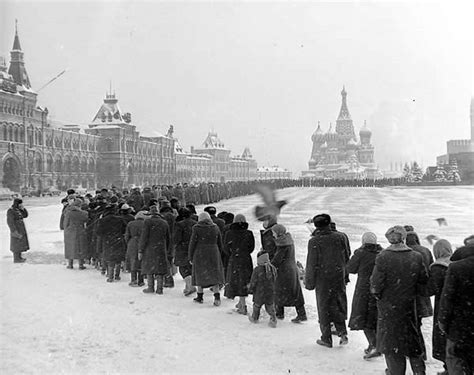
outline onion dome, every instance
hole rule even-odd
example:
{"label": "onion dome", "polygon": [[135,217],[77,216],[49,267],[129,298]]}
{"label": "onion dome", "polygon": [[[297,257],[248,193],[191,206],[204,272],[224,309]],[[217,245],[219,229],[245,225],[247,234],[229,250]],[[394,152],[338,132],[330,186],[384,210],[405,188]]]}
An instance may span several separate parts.
{"label": "onion dome", "polygon": [[364,125],[361,129],[359,133],[362,136],[367,135],[365,136],[370,136],[372,133],[369,128],[368,129],[365,119],[364,121]]}
{"label": "onion dome", "polygon": [[319,143],[323,140],[324,136],[324,135],[320,127],[320,123],[318,120],[318,126],[314,133],[313,134],[311,138],[313,142],[319,142]]}

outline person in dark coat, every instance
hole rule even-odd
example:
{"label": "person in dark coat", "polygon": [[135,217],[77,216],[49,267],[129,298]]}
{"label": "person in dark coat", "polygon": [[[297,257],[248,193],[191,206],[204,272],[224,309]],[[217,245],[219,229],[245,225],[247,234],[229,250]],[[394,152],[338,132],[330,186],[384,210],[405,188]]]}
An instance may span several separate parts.
{"label": "person in dark coat", "polygon": [[262,249],[269,254],[270,261],[272,260],[276,252],[276,248],[275,239],[272,232],[272,227],[277,224],[277,218],[274,216],[270,216],[267,220],[263,221],[263,230],[260,230]]}
{"label": "person in dark coat", "polygon": [[144,200],[139,188],[137,187],[133,188],[132,192],[128,198],[126,203],[131,207],[133,207],[134,211],[137,212],[141,210],[143,208],[144,204]]}
{"label": "person in dark coat", "polygon": [[332,348],[331,322],[334,323],[341,345],[347,344],[348,340],[345,321],[347,317],[346,274],[346,266],[349,254],[345,235],[330,229],[331,217],[326,214],[319,214],[312,219],[316,229],[308,243],[308,250],[305,274],[305,287],[309,290],[316,290],[316,296],[321,336],[316,342],[320,345]]}
{"label": "person in dark coat", "polygon": [[290,233],[287,232],[285,227],[281,224],[277,224],[272,227],[272,232],[275,239],[276,248],[276,252],[271,262],[273,266],[277,269],[277,275],[275,285],[275,299],[276,315],[278,319],[284,319],[284,307],[296,307],[297,316],[290,321],[295,323],[299,323],[307,320],[304,304],[305,303],[302,291],[296,264],[294,243]]}
{"label": "person in dark coat", "polygon": [[159,210],[161,216],[167,223],[169,228],[170,234],[170,239],[171,259],[169,263],[170,268],[168,273],[165,277],[164,282],[164,287],[169,288],[174,288],[174,281],[173,276],[176,272],[173,268],[174,248],[173,238],[174,228],[177,215],[178,217],[178,212],[172,207],[170,202],[163,200],[161,202],[161,206]]}
{"label": "person in dark coat", "polygon": [[140,287],[144,285],[143,276],[141,270],[141,263],[138,257],[138,251],[139,243],[143,229],[145,220],[149,216],[147,211],[140,211],[135,215],[135,219],[127,224],[124,238],[127,245],[126,260],[129,265],[130,265],[131,279],[129,286],[134,287]]}
{"label": "person in dark coat", "polygon": [[196,288],[192,284],[192,266],[189,260],[188,254],[189,252],[189,244],[193,227],[197,222],[191,216],[192,214],[190,210],[186,208],[180,208],[178,212],[179,213],[174,228],[173,241],[175,245],[175,252],[174,263],[178,268],[180,274],[185,282],[185,287],[183,291],[184,296],[188,296],[196,292]]}
{"label": "person in dark coat", "polygon": [[445,279],[449,264],[451,263],[450,258],[453,254],[451,245],[446,239],[440,239],[434,244],[433,251],[436,261],[430,265],[429,279],[427,284],[426,291],[428,296],[435,296],[435,300],[433,320],[432,343],[432,352],[433,358],[437,359],[443,362],[444,374],[448,374],[446,362],[446,336],[440,329],[438,323],[439,307],[441,295],[443,288]]}
{"label": "person in dark coat", "polygon": [[222,219],[216,216],[217,212],[216,208],[213,206],[207,206],[209,207],[205,207],[204,211],[208,213],[209,213],[210,216],[213,223],[217,225],[221,233],[222,236],[223,234],[224,229],[225,225],[225,221]]}
{"label": "person in dark coat", "polygon": [[64,230],[64,247],[65,257],[68,262],[67,268],[73,269],[73,260],[77,258],[79,265],[79,269],[85,269],[84,263],[84,259],[86,256],[88,248],[86,228],[86,224],[88,220],[88,212],[81,209],[83,201],[77,197],[68,207],[65,212],[63,224]]}
{"label": "person in dark coat", "polygon": [[451,258],[452,263],[449,265],[446,276],[441,296],[438,317],[438,322],[440,330],[446,333],[446,362],[449,374],[474,374],[474,299],[474,236],[471,236],[464,240],[465,245],[456,250]]}
{"label": "person in dark coat", "polygon": [[172,259],[171,236],[168,224],[161,216],[158,212],[157,206],[150,206],[150,218],[145,221],[142,233],[139,242],[138,259],[141,260],[142,273],[147,275],[147,281],[148,287],[142,291],[145,293],[155,293],[155,277],[156,279],[156,294],[163,294],[164,280],[165,276],[169,274],[169,270]]}
{"label": "person in dark coat", "polygon": [[[229,230],[234,220],[234,214],[229,212],[223,211],[217,215],[217,217],[223,219],[225,224],[224,227],[222,231],[222,238],[225,239],[226,234]],[[224,275],[227,275],[227,271],[229,259],[229,255],[224,250],[221,254],[222,261],[224,269]]]}
{"label": "person in dark coat", "polygon": [[199,216],[199,220],[197,224],[193,226],[189,246],[189,259],[192,264],[192,285],[197,286],[197,297],[193,300],[198,303],[203,303],[203,288],[211,287],[214,294],[214,305],[219,307],[221,303],[220,298],[219,285],[224,283],[224,275],[222,262],[220,253],[222,252],[222,240],[221,233],[217,225],[213,223],[210,215],[206,212],[202,212]]}
{"label": "person in dark coat", "polygon": [[10,250],[13,254],[13,263],[22,263],[26,261],[26,259],[22,258],[21,253],[29,250],[29,245],[28,236],[23,219],[28,217],[28,212],[23,205],[23,200],[19,198],[15,198],[11,207],[7,211],[7,222],[10,232]]}
{"label": "person in dark coat", "polygon": [[425,364],[423,360],[423,346],[420,337],[415,303],[417,291],[427,283],[428,277],[426,269],[423,264],[422,256],[410,248],[405,244],[406,234],[404,227],[398,225],[388,229],[385,235],[391,245],[377,256],[374,269],[371,278],[371,291],[377,299],[378,314],[376,343],[378,351],[384,354],[389,374],[394,375],[405,374],[406,368],[406,357],[408,357],[414,374],[425,374]]}
{"label": "person in dark coat", "polygon": [[257,255],[257,267],[253,270],[249,286],[249,293],[253,295],[253,310],[249,317],[250,322],[257,323],[259,319],[261,307],[265,304],[265,309],[270,317],[269,326],[275,328],[277,324],[274,302],[275,290],[275,283],[277,275],[277,269],[270,263],[269,254],[262,250]]}
{"label": "person in dark coat", "polygon": [[348,263],[346,268],[348,273],[358,274],[357,282],[355,288],[352,304],[351,314],[349,322],[349,326],[351,330],[363,330],[369,345],[365,351],[364,360],[381,355],[376,348],[377,307],[375,298],[370,291],[370,279],[375,263],[375,258],[383,248],[377,243],[377,238],[375,234],[371,232],[365,232],[362,237],[362,246],[354,252]]}
{"label": "person in dark coat", "polygon": [[98,245],[102,251],[104,261],[107,267],[107,282],[113,282],[114,280],[120,280],[120,270],[121,262],[125,260],[126,248],[124,237],[126,226],[125,222],[121,217],[116,214],[116,205],[109,205],[105,207],[102,218],[98,220],[97,225],[96,233],[98,237]]}
{"label": "person in dark coat", "polygon": [[248,224],[244,215],[238,214],[235,217],[233,222],[226,233],[224,240],[224,252],[229,260],[226,278],[225,291],[224,295],[228,298],[233,299],[237,296],[239,297],[239,302],[237,305],[237,310],[240,314],[247,315],[247,308],[245,298],[248,294],[248,286],[253,270],[253,264],[251,254],[255,247],[255,240],[252,231],[248,230]]}

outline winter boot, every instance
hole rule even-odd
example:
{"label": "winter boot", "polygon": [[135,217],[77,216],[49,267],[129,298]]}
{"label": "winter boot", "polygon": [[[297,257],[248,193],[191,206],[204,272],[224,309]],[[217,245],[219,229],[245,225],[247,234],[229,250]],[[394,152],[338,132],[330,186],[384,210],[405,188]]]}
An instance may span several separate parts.
{"label": "winter boot", "polygon": [[339,343],[340,345],[344,345],[348,344],[348,337],[346,333],[342,333],[340,337],[340,341]]}
{"label": "winter boot", "polygon": [[143,293],[153,293],[155,292],[154,285],[154,275],[150,274],[148,274],[147,277],[147,283],[148,287],[145,289],[143,289]]}
{"label": "winter boot", "polygon": [[121,268],[120,262],[119,264],[115,264],[115,280],[119,281],[120,280],[121,280],[120,274]]}
{"label": "winter boot", "polygon": [[107,282],[113,282],[114,278],[114,266],[112,265],[108,265],[107,268]]}
{"label": "winter boot", "polygon": [[188,276],[184,278],[185,284],[185,288],[183,291],[184,295],[187,296],[188,296],[196,292],[197,288],[192,285],[192,276]]}
{"label": "winter boot", "polygon": [[315,342],[319,345],[324,346],[328,348],[332,348],[332,343],[330,342],[325,341],[321,339],[319,339]]}
{"label": "winter boot", "polygon": [[214,303],[213,301],[214,306],[220,306],[221,304],[220,293],[214,293]]}
{"label": "winter boot", "polygon": [[156,294],[158,294],[162,295],[163,293],[164,282],[165,276],[161,275],[157,275],[157,279]]}
{"label": "winter boot", "polygon": [[69,269],[73,269],[73,259],[68,259],[68,264],[66,268]]}
{"label": "winter boot", "polygon": [[368,360],[372,358],[378,357],[382,355],[380,352],[379,353],[375,347],[371,347],[368,352],[363,357],[363,359]]}
{"label": "winter boot", "polygon": [[129,284],[129,286],[134,287],[138,287],[137,278],[137,271],[131,271],[131,280]]}
{"label": "winter boot", "polygon": [[136,284],[140,287],[145,285],[144,283],[144,279],[142,273],[141,275],[141,271],[137,271],[137,283],[139,284]]}
{"label": "winter boot", "polygon": [[21,257],[21,252],[14,252],[13,255],[13,262],[16,263],[23,263],[27,260]]}
{"label": "winter boot", "polygon": [[259,307],[254,304],[253,308],[253,312],[248,317],[250,322],[254,323],[258,323],[259,318],[260,314],[260,308],[262,307]]}
{"label": "winter boot", "polygon": [[297,315],[294,319],[290,320],[294,323],[300,323],[304,321],[307,321],[306,311],[305,310],[304,305],[296,307]]}
{"label": "winter boot", "polygon": [[205,293],[199,293],[198,291],[197,295],[198,296],[194,298],[193,301],[197,303],[201,303],[202,305],[203,301],[203,294]]}
{"label": "winter boot", "polygon": [[79,266],[78,268],[81,270],[87,269],[86,268],[84,265],[84,260],[82,259],[80,259],[78,260]]}
{"label": "winter boot", "polygon": [[170,273],[165,276],[164,277],[164,287],[167,288],[173,288],[174,286],[174,281],[173,277]]}

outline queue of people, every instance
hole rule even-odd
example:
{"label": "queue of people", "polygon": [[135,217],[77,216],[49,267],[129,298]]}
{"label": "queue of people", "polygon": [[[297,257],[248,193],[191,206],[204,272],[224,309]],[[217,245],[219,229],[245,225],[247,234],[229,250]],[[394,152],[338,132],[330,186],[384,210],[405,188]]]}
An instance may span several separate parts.
{"label": "queue of people", "polygon": [[[88,261],[105,275],[108,283],[120,280],[121,271],[130,272],[130,288],[147,285],[143,292],[147,294],[163,294],[164,288],[174,286],[173,278],[177,269],[185,284],[183,296],[195,295],[193,302],[204,304],[204,288],[212,288],[214,306],[221,306],[220,291],[224,288],[224,297],[238,300],[235,310],[257,324],[263,305],[269,316],[269,326],[275,328],[278,320],[285,318],[285,307],[295,308],[297,316],[290,321],[297,324],[308,321],[292,236],[274,215],[265,219],[260,233],[262,248],[258,253],[255,268],[251,255],[255,249],[255,239],[243,215],[217,211],[214,206],[208,206],[198,215],[193,204],[182,207],[178,199],[172,203],[163,197],[150,199],[135,212],[126,200],[103,189],[93,197],[80,197],[71,190],[63,201],[60,228],[64,230],[64,247],[67,268],[72,269],[76,259],[80,270],[85,269]],[[384,355],[387,366],[386,373],[392,375],[405,374],[407,358],[414,374],[426,374],[426,348],[421,330],[422,318],[433,315],[430,297],[435,295],[432,356],[444,363],[444,374],[472,374],[474,364],[474,235],[465,239],[463,247],[454,251],[447,240],[441,239],[434,244],[433,257],[430,250],[421,246],[413,227],[396,225],[388,229],[385,236],[390,245],[383,250],[373,232],[363,233],[361,246],[352,255],[347,235],[337,230],[331,217],[323,212],[312,219],[315,228],[308,243],[304,288],[315,291],[321,336],[316,343],[327,348],[333,348],[333,335],[339,336],[339,345],[346,345],[349,341],[346,323],[348,313],[346,290],[349,273],[358,274],[349,322],[350,330],[363,330],[369,344],[362,357],[367,360]],[[24,262],[21,253],[29,249],[28,239],[23,220],[29,214],[18,197],[6,214],[11,236],[11,249],[16,263]],[[248,315],[246,297],[253,295],[253,309]]]}

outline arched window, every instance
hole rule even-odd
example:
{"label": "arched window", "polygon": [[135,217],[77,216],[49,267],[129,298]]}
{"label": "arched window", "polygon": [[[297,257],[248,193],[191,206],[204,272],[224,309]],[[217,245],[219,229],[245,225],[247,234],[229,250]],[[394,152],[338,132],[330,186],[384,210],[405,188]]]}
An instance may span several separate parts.
{"label": "arched window", "polygon": [[41,154],[36,154],[36,160],[35,158],[36,163],[35,168],[36,166],[36,171],[41,172],[43,171],[42,157]]}
{"label": "arched window", "polygon": [[47,164],[46,169],[47,167],[47,172],[52,172],[53,170],[53,160],[51,155],[49,154],[47,154]]}

